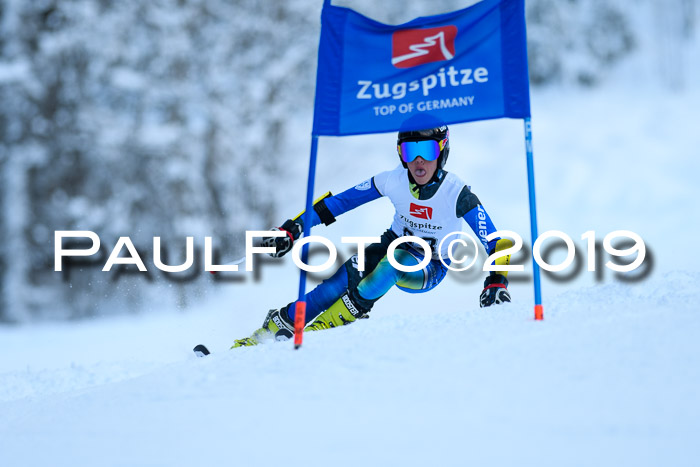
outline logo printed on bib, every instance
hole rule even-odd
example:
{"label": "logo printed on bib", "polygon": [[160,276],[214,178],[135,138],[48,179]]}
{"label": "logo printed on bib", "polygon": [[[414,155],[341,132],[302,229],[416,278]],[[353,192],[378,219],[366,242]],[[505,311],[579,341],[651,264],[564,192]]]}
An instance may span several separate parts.
{"label": "logo printed on bib", "polygon": [[417,218],[430,220],[432,217],[433,210],[431,207],[423,206],[418,205],[414,203],[410,203],[410,215]]}

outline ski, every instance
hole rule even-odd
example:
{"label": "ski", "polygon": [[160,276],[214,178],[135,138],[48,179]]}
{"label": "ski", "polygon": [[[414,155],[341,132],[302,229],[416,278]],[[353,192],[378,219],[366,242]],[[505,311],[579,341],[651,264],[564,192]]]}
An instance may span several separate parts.
{"label": "ski", "polygon": [[204,357],[210,354],[210,352],[207,347],[201,344],[197,344],[193,349],[194,352],[197,357]]}

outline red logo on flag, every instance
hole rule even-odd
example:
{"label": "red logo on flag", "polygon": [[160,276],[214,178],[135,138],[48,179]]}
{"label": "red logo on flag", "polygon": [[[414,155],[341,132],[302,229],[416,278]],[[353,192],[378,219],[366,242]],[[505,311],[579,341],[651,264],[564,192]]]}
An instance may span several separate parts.
{"label": "red logo on flag", "polygon": [[458,31],[457,27],[453,25],[423,29],[413,29],[396,31],[392,37],[392,64],[398,68],[408,68],[427,63],[449,60],[455,56],[455,46],[454,42]]}
{"label": "red logo on flag", "polygon": [[414,217],[428,220],[432,219],[432,214],[433,210],[431,207],[416,205],[418,204],[410,203],[410,215]]}

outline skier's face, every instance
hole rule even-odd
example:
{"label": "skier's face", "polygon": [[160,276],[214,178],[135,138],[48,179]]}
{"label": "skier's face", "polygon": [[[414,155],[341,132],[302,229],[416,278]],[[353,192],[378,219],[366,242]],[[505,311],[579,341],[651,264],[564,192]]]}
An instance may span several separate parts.
{"label": "skier's face", "polygon": [[419,156],[411,162],[407,163],[408,168],[415,181],[418,185],[424,185],[431,180],[437,168],[438,160],[428,161]]}

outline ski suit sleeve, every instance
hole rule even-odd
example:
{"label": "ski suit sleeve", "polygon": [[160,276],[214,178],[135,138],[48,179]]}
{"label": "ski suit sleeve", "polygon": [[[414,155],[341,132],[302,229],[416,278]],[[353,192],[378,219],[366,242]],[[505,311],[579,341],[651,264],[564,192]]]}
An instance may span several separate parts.
{"label": "ski suit sleeve", "polygon": [[[509,239],[504,239],[497,237],[487,241],[486,238],[497,230],[489,216],[477,196],[470,191],[469,187],[465,186],[462,190],[458,198],[457,207],[457,216],[463,218],[477,236],[484,247],[488,255],[512,246],[512,241]],[[510,255],[505,255],[496,260],[496,265],[508,265],[510,260]],[[507,276],[507,271],[497,271],[496,273]]]}
{"label": "ski suit sleeve", "polygon": [[[383,196],[378,189],[375,183],[375,177],[374,177],[342,192],[336,195],[325,198],[314,206],[314,210],[312,214],[312,227],[322,223],[327,225],[335,221],[335,217],[343,214],[353,209]],[[300,220],[304,218],[301,215]]]}

